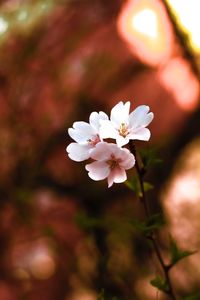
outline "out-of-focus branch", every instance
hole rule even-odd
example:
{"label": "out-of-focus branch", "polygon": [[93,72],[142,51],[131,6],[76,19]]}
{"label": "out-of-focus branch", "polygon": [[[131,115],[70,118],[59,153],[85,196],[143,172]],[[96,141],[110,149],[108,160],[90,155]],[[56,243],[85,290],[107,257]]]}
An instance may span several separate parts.
{"label": "out-of-focus branch", "polygon": [[195,76],[200,77],[200,72],[199,67],[196,60],[193,52],[189,44],[189,42],[186,33],[183,32],[178,24],[177,20],[175,16],[167,3],[167,1],[165,0],[160,0],[163,5],[164,5],[170,21],[172,25],[175,35],[180,45],[181,45],[184,57],[189,61]]}

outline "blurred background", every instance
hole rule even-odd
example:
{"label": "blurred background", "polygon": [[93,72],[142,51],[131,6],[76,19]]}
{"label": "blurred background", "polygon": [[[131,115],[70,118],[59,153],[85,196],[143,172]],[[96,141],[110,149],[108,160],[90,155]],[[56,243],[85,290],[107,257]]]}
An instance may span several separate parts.
{"label": "blurred background", "polygon": [[[7,300],[96,300],[139,300],[168,299],[148,283],[159,273],[159,265],[151,250],[139,233],[126,222],[125,218],[143,217],[143,210],[134,195],[122,184],[115,185],[108,190],[106,182],[95,182],[89,179],[82,163],[71,162],[66,153],[66,147],[71,141],[66,130],[77,120],[88,121],[90,112],[102,110],[108,113],[117,102],[130,100],[132,109],[141,104],[148,104],[156,116],[150,127],[152,134],[151,143],[139,143],[139,147],[156,148],[163,163],[152,168],[147,174],[147,179],[157,187],[148,194],[153,212],[164,210],[166,222],[158,237],[165,260],[169,260],[168,253],[169,231],[181,249],[198,250],[200,245],[200,121],[199,98],[200,43],[200,0],[117,0],[113,1],[101,0],[4,0],[0,5],[0,184],[0,300]],[[176,292],[182,297],[196,292],[196,300],[200,299],[200,253],[197,253],[178,263],[170,272]]]}

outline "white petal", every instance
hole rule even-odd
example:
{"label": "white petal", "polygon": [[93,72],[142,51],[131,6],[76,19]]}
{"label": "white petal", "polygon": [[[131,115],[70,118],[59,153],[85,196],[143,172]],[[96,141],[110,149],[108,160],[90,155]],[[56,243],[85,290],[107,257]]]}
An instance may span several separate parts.
{"label": "white petal", "polygon": [[66,149],[67,153],[68,151],[68,156],[73,160],[78,162],[86,160],[90,157],[90,152],[91,146],[89,145],[81,145],[77,143],[70,143]]}
{"label": "white petal", "polygon": [[86,165],[85,167],[88,172],[89,172],[88,175],[90,178],[96,181],[105,179],[108,175],[110,171],[109,165],[106,162],[96,161]]}
{"label": "white petal", "polygon": [[149,124],[152,120],[154,116],[152,112],[148,113],[149,111],[149,107],[145,105],[142,105],[138,107],[130,114],[129,119],[130,124],[132,128],[136,128],[141,126],[144,127],[148,126]]}
{"label": "white petal", "polygon": [[120,126],[121,123],[126,123],[127,125],[129,118],[130,103],[129,101],[124,104],[122,101],[115,105],[111,111],[111,115],[110,118],[111,120],[116,126]]}
{"label": "white petal", "polygon": [[104,161],[109,159],[112,152],[112,148],[110,148],[110,144],[109,144],[105,142],[99,142],[96,146],[91,152],[91,158],[92,158],[99,161]]}
{"label": "white petal", "polygon": [[90,124],[86,122],[82,121],[77,121],[79,122],[74,122],[73,124],[73,128],[77,129],[78,130],[86,132],[88,134],[93,134],[94,132],[94,131]]}
{"label": "white petal", "polygon": [[72,139],[79,143],[85,143],[94,136],[95,132],[95,131],[91,126],[91,125],[85,122],[79,121],[81,122],[76,122],[73,124],[73,128],[69,128],[68,131],[68,133]]}
{"label": "white petal", "polygon": [[121,147],[129,143],[129,138],[127,137],[124,138],[123,136],[119,135],[118,135],[116,139],[116,142],[119,147]]}
{"label": "white petal", "polygon": [[133,140],[139,140],[148,141],[150,138],[151,134],[149,129],[147,128],[140,128],[134,132],[129,134],[129,138]]}
{"label": "white petal", "polygon": [[80,131],[73,128],[69,128],[68,131],[69,136],[78,143],[86,143],[87,141],[87,137],[86,139],[84,134],[83,136],[83,133]]}
{"label": "white petal", "polygon": [[95,112],[93,112],[90,114],[89,121],[90,125],[95,129],[97,133],[99,132],[100,122],[100,120],[108,120],[108,117],[104,112],[100,111],[99,113]]}
{"label": "white petal", "polygon": [[99,131],[99,134],[102,139],[107,138],[111,138],[116,139],[117,135],[118,135],[118,131],[115,128],[112,122],[108,120],[104,120],[100,122],[101,124]]}

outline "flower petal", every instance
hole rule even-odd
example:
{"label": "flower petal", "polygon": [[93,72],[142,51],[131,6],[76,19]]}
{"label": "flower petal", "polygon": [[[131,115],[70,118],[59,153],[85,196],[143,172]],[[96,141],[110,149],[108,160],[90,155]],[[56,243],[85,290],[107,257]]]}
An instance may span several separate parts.
{"label": "flower petal", "polygon": [[82,132],[73,128],[69,128],[68,131],[69,136],[75,141],[78,143],[86,143],[87,141],[88,140],[84,137],[86,136],[83,136]]}
{"label": "flower petal", "polygon": [[110,118],[113,123],[118,127],[118,125],[121,125],[121,123],[128,123],[129,113],[130,107],[130,103],[129,101],[124,104],[122,101],[115,105],[111,111],[111,115]]}
{"label": "flower petal", "polygon": [[88,175],[90,178],[96,181],[105,179],[108,175],[110,171],[109,165],[105,162],[100,161],[96,161],[86,165],[85,167],[88,172],[89,172]]}
{"label": "flower petal", "polygon": [[126,181],[127,177],[125,170],[122,168],[117,168],[115,169],[115,173],[114,182],[116,183],[120,183]]}
{"label": "flower petal", "polygon": [[133,140],[139,140],[148,141],[150,138],[151,134],[149,129],[147,128],[140,128],[134,132],[129,134],[129,138]]}
{"label": "flower petal", "polygon": [[120,167],[124,168],[126,170],[132,168],[135,164],[135,158],[133,154],[131,153],[130,152],[128,149],[123,149],[123,154],[121,156],[122,162],[119,163]]}
{"label": "flower petal", "polygon": [[108,117],[104,112],[100,111],[99,113],[95,112],[93,112],[90,114],[89,121],[90,125],[95,129],[97,133],[99,132],[100,122],[100,120],[108,120]]}
{"label": "flower petal", "polygon": [[118,132],[115,128],[112,122],[108,120],[102,120],[104,121],[100,121],[101,125],[99,131],[99,133],[100,137],[104,139],[105,138],[111,138],[116,139],[117,135],[118,137]]}
{"label": "flower petal", "polygon": [[109,159],[112,152],[112,148],[109,146],[113,144],[111,144],[104,142],[99,142],[96,146],[92,151],[91,154],[91,158],[92,158],[99,161],[105,161]]}
{"label": "flower petal", "polygon": [[127,178],[127,176],[125,170],[122,168],[116,168],[112,170],[111,171],[108,177],[108,187],[111,187],[115,181],[115,183],[120,183],[125,181]]}
{"label": "flower petal", "polygon": [[154,116],[152,112],[148,113],[149,111],[149,107],[145,105],[140,105],[142,106],[139,106],[130,114],[129,119],[130,124],[132,128],[136,128],[141,126],[144,127],[148,126],[151,121],[152,121]]}
{"label": "flower petal", "polygon": [[119,147],[121,147],[129,143],[129,139],[127,135],[127,137],[124,137],[120,135],[119,134],[116,138],[116,142]]}
{"label": "flower petal", "polygon": [[90,157],[90,153],[91,147],[90,145],[81,145],[77,143],[70,143],[66,149],[66,150],[68,153],[69,158],[73,160],[78,162],[86,160]]}
{"label": "flower petal", "polygon": [[95,133],[93,129],[89,123],[82,121],[77,121],[79,122],[74,122],[73,127],[75,129],[83,131],[87,133],[88,134],[93,134]]}
{"label": "flower petal", "polygon": [[96,132],[93,127],[89,124],[85,122],[81,121],[77,122],[76,121],[73,125],[73,128],[69,128],[68,131],[69,134],[71,138],[75,140],[76,142],[80,143],[84,143],[88,140],[92,138]]}

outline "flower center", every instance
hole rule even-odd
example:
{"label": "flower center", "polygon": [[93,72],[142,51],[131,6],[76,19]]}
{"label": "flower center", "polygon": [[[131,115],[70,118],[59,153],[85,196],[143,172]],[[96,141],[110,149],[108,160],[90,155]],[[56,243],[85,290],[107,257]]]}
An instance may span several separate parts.
{"label": "flower center", "polygon": [[90,139],[88,139],[88,144],[94,147],[97,146],[95,145],[101,141],[99,135],[98,134],[94,136]]}
{"label": "flower center", "polygon": [[124,137],[124,138],[128,135],[129,131],[127,125],[125,123],[121,123],[120,127],[118,131],[120,136]]}
{"label": "flower center", "polygon": [[114,158],[116,157],[112,154],[110,158],[111,159],[107,161],[107,163],[109,166],[111,170],[112,170],[118,166],[119,166],[119,164],[121,161],[121,159]]}

